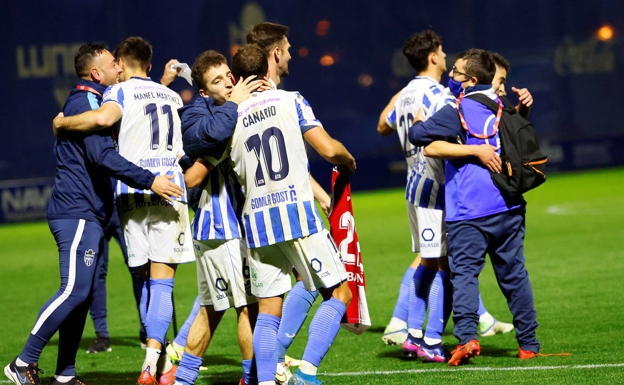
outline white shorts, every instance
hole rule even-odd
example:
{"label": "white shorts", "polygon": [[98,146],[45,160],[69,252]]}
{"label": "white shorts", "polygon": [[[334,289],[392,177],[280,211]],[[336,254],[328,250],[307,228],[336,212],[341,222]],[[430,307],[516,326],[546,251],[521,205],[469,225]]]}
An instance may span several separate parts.
{"label": "white shorts", "polygon": [[118,204],[118,209],[120,220],[128,250],[128,267],[136,267],[144,265],[149,261],[171,264],[189,263],[195,260],[192,243],[192,234],[189,221],[188,206],[184,203],[175,200],[173,206],[167,203],[146,207],[140,207],[125,211],[122,206]]}
{"label": "white shorts", "polygon": [[420,253],[421,258],[437,258],[447,256],[447,237],[446,224],[444,220],[444,210],[424,208],[415,205],[406,200],[409,223],[411,231],[412,241],[412,251]]}
{"label": "white shorts", "polygon": [[312,291],[322,288],[329,288],[337,285],[347,279],[347,273],[339,252],[328,230],[324,229],[317,233],[304,237],[263,247],[250,249],[250,264],[252,292],[259,298],[265,298],[278,296],[287,292],[292,288],[291,278],[290,274],[293,266],[299,274],[307,290]]}
{"label": "white shorts", "polygon": [[194,241],[197,259],[197,274],[200,304],[204,306],[212,305],[216,311],[223,311],[232,307],[239,308],[258,301],[252,294],[248,262],[248,256],[247,247],[245,241],[240,239],[231,239],[229,240],[216,240]]}

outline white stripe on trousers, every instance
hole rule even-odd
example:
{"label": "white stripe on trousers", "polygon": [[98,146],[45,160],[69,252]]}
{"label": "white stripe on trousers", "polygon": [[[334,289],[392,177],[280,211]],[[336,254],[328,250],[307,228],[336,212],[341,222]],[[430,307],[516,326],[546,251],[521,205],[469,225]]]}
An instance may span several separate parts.
{"label": "white stripe on trousers", "polygon": [[83,234],[85,224],[85,220],[79,219],[78,226],[70,249],[69,272],[67,285],[63,293],[46,308],[37,321],[31,333],[35,336],[43,324],[50,316],[70,295],[74,287],[76,276],[76,267],[77,249]]}

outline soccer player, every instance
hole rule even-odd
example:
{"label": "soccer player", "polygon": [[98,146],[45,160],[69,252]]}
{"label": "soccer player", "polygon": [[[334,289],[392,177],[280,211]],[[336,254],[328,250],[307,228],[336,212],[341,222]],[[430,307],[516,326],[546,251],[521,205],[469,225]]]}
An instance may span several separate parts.
{"label": "soccer player", "polygon": [[[253,350],[252,343],[252,332],[258,312],[257,300],[251,293],[247,249],[240,222],[244,198],[241,187],[226,158],[225,145],[229,145],[229,140],[223,139],[227,142],[220,146],[209,148],[185,173],[185,182],[190,189],[201,185],[202,191],[193,222],[193,238],[196,251],[200,299],[198,313],[189,331],[184,350],[176,376],[176,384],[184,385],[195,383],[206,350],[226,310],[232,307],[236,309],[238,320],[238,340],[243,362],[243,376],[241,384],[255,383],[255,375],[252,371]],[[248,98],[252,88],[260,85],[259,81],[249,83],[239,82],[238,87],[233,86],[230,70],[223,54],[210,50],[199,55],[192,67],[192,76],[200,91],[191,104],[179,110],[184,136],[196,137],[196,132],[208,132],[207,124],[213,129],[224,132],[220,137],[231,135],[236,124],[238,103]],[[221,114],[230,118],[221,120],[215,118],[214,112],[222,108]]]}
{"label": "soccer player", "polygon": [[[441,38],[435,32],[428,30],[413,35],[405,41],[403,52],[413,68],[417,71],[417,76],[398,94],[394,103],[382,113],[391,124],[379,124],[378,131],[383,135],[398,133],[408,166],[408,177],[406,191],[406,200],[409,222],[412,235],[412,250],[420,261],[412,276],[409,288],[408,335],[403,344],[404,354],[409,357],[419,356],[431,361],[444,362],[446,357],[442,343],[442,333],[450,315],[451,301],[451,291],[446,248],[446,230],[444,224],[444,175],[443,160],[426,158],[422,153],[422,148],[416,147],[407,141],[407,131],[419,110],[423,110],[424,120],[432,115],[444,99],[443,87],[439,83],[442,75],[446,70],[446,55],[443,51]],[[386,331],[384,335],[385,341],[390,342],[401,338],[391,331]],[[422,331],[428,303],[429,315],[425,336]],[[398,317],[393,317],[389,326],[391,330],[398,322]]]}
{"label": "soccer player", "polygon": [[[169,181],[167,176],[157,176],[129,162],[116,152],[109,128],[94,134],[76,133],[62,133],[57,139],[55,145],[57,168],[53,192],[48,205],[48,218],[50,228],[58,245],[61,282],[60,290],[43,306],[22,353],[3,369],[7,377],[15,384],[40,385],[38,362],[42,350],[52,336],[58,331],[59,337],[57,368],[51,384],[85,384],[76,376],[75,367],[76,355],[85,324],[94,285],[94,276],[102,260],[100,255],[104,241],[104,228],[113,211],[113,191],[110,177],[114,177],[135,188],[150,189],[165,199],[169,199],[167,195],[180,196],[184,190]],[[74,59],[76,73],[80,79],[77,86],[70,94],[64,106],[64,114],[72,115],[98,108],[107,86],[117,83],[121,70],[104,44],[87,44],[80,47]]]}
{"label": "soccer player", "polygon": [[[294,384],[308,384],[319,383],[316,377],[318,366],[338,333],[341,320],[352,297],[346,279],[347,275],[337,248],[323,224],[314,204],[304,139],[327,160],[335,164],[344,164],[352,173],[356,166],[354,159],[344,146],[329,136],[315,117],[309,104],[299,93],[272,89],[254,93],[238,107],[239,115],[236,129],[233,136],[230,155],[234,164],[234,170],[241,180],[246,194],[243,216],[246,237],[251,256],[249,261],[253,292],[259,299],[259,313],[253,337],[254,355],[258,369],[258,380],[261,385],[274,384],[277,361],[276,340],[282,310],[283,296],[291,287],[289,271],[294,266],[308,290],[319,289],[324,300],[311,322],[308,341],[299,369],[289,381]],[[232,71],[236,78],[247,78],[253,75],[261,77],[267,73],[268,65],[264,51],[256,45],[248,44],[238,51],[232,61]]]}
{"label": "soccer player", "polygon": [[[185,191],[182,171],[177,159],[183,154],[180,121],[176,110],[183,105],[179,95],[163,85],[154,82],[146,75],[151,67],[152,46],[140,37],[129,37],[115,49],[115,56],[122,69],[120,77],[121,83],[106,89],[101,108],[77,116],[55,118],[56,126],[74,130],[92,130],[111,126],[122,118],[119,131],[119,153],[135,164],[142,165],[155,174],[162,175],[172,175],[173,180]],[[173,309],[171,297],[177,265],[194,261],[189,220],[185,194],[171,202],[166,202],[143,190],[136,190],[119,181],[116,187],[119,214],[128,248],[130,267],[139,267],[149,278],[149,303],[145,320],[148,337],[146,354],[138,384],[152,385],[157,382],[156,375],[161,373],[160,385],[173,383],[176,369],[164,354],[158,365],[167,330],[171,322]]]}
{"label": "soccer player", "polygon": [[[409,141],[415,145],[423,145],[427,156],[449,159],[446,165],[446,202],[450,265],[454,290],[453,296],[454,332],[460,342],[447,364],[453,366],[464,364],[469,359],[480,354],[480,346],[477,337],[479,299],[478,277],[485,263],[485,254],[489,253],[499,286],[504,293],[513,316],[519,348],[518,356],[522,359],[532,358],[538,355],[540,345],[535,334],[537,327],[532,288],[524,263],[523,244],[525,229],[525,202],[522,197],[512,198],[503,196],[490,177],[490,171],[500,171],[500,148],[495,146],[498,141],[498,121],[487,107],[476,101],[461,98],[461,107],[447,105],[426,121],[422,121],[422,114],[416,115],[416,123],[409,130]],[[493,56],[485,50],[471,49],[459,55],[451,73],[452,79],[460,85],[465,94],[480,93],[502,104],[491,85],[496,71]],[[450,139],[465,138],[466,146],[445,142]],[[469,131],[469,127],[483,127],[477,135]],[[462,112],[463,119],[458,118],[458,111]]]}

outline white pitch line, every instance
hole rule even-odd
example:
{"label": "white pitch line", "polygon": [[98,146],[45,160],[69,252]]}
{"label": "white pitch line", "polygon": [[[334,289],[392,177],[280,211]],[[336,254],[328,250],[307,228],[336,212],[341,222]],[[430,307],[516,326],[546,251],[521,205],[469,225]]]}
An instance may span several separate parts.
{"label": "white pitch line", "polygon": [[386,375],[423,373],[449,373],[461,371],[489,372],[504,371],[532,371],[547,370],[570,369],[594,369],[620,367],[624,367],[624,363],[617,363],[615,364],[600,364],[578,365],[544,366],[520,367],[468,367],[450,368],[428,369],[414,369],[387,371],[346,372],[336,373],[319,373],[318,376],[329,377],[352,376]]}

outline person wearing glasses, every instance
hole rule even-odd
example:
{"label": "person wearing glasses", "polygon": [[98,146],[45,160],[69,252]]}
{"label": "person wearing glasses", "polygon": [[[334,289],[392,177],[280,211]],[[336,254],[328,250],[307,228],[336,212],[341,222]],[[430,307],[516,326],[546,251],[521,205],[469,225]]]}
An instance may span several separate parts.
{"label": "person wearing glasses", "polygon": [[[422,110],[417,114],[415,123],[409,130],[409,139],[412,144],[424,147],[424,154],[429,157],[447,159],[445,174],[446,189],[445,193],[449,259],[453,292],[454,333],[460,342],[448,362],[448,366],[457,366],[480,354],[480,346],[477,338],[479,298],[478,277],[485,264],[485,255],[489,253],[499,286],[507,299],[516,326],[516,338],[519,345],[518,358],[525,359],[536,357],[541,346],[536,337],[537,322],[532,289],[524,259],[525,209],[526,203],[522,197],[506,198],[494,184],[489,172],[500,172],[501,167],[498,125],[499,119],[494,119],[502,110],[502,103],[492,86],[496,70],[495,61],[491,53],[478,49],[469,49],[459,55],[450,73],[450,91],[461,89],[456,104],[447,104],[425,122]],[[480,93],[499,103],[499,111],[496,115],[484,105],[465,96]]]}

